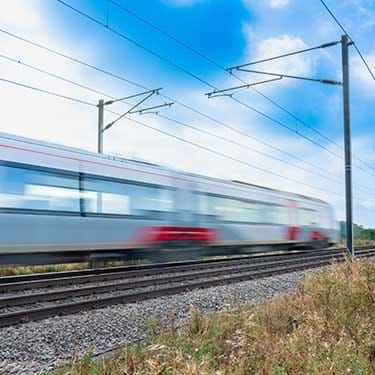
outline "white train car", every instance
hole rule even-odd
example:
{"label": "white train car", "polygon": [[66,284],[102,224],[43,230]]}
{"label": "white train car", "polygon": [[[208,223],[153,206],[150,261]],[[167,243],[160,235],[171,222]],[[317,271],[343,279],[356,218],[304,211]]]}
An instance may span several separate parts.
{"label": "white train car", "polygon": [[198,244],[204,249],[216,249],[230,246],[242,246],[265,245],[269,246],[324,245],[335,243],[338,235],[332,209],[325,201],[236,181],[229,181],[174,171],[152,164],[103,155],[11,135],[0,133],[0,262],[24,261],[29,264],[40,254],[51,256],[76,255],[111,254],[120,252],[133,255],[137,251],[154,251],[172,244]]}

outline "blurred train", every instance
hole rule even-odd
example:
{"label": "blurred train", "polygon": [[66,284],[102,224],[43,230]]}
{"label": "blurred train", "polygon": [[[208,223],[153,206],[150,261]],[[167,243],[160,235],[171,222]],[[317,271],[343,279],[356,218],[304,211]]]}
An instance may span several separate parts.
{"label": "blurred train", "polygon": [[142,252],[153,254],[164,248],[174,248],[177,253],[188,244],[198,247],[204,254],[226,248],[256,246],[281,247],[305,246],[312,247],[329,245],[337,242],[338,232],[331,207],[321,200],[237,181],[229,181],[170,170],[154,164],[103,155],[11,135],[0,133],[0,263],[37,263],[41,255],[56,262],[69,257],[99,257],[122,254],[127,256]]}

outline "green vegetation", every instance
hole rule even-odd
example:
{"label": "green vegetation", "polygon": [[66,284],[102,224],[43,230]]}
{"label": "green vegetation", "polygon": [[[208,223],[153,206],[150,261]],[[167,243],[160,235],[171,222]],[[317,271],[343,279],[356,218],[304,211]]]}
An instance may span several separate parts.
{"label": "green vegetation", "polygon": [[248,306],[230,309],[219,313],[205,315],[193,310],[190,323],[181,329],[170,329],[161,333],[153,333],[147,343],[127,345],[113,357],[95,360],[88,355],[82,360],[76,360],[65,367],[56,371],[54,375],[79,375],[160,374],[294,374],[351,374],[362,375],[375,373],[375,264],[359,260],[339,265],[333,265],[324,271],[309,277],[300,283],[295,293],[281,296],[271,301],[266,302],[255,308]]}
{"label": "green vegetation", "polygon": [[356,240],[367,241],[374,241],[375,243],[375,229],[369,228],[364,228],[363,226],[354,224],[354,232]]}

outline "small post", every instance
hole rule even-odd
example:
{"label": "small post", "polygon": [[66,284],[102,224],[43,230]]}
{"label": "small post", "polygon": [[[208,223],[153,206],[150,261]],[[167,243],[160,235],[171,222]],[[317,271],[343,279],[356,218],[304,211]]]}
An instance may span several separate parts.
{"label": "small post", "polygon": [[97,104],[98,110],[98,153],[103,153],[103,132],[104,112],[104,100],[102,99],[100,99],[98,105]]}
{"label": "small post", "polygon": [[342,35],[341,41],[342,51],[342,65],[343,87],[343,99],[344,121],[344,130],[345,152],[345,176],[346,210],[346,244],[347,250],[354,258],[353,233],[353,220],[352,189],[352,167],[351,144],[350,115],[349,79],[349,56],[348,52],[349,40],[347,35]]}

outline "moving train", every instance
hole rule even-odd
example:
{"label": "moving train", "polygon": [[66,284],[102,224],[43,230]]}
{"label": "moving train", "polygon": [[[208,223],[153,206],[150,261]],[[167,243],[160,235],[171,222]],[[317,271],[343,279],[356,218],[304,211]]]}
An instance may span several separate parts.
{"label": "moving train", "polygon": [[335,243],[338,237],[338,232],[332,209],[326,202],[300,195],[263,187],[239,181],[224,180],[171,170],[154,164],[95,153],[7,134],[0,132],[0,263],[22,263],[53,262],[82,257],[99,258],[119,255],[132,256],[140,252],[147,254],[157,254],[160,249],[172,248],[175,254],[190,246],[196,246],[201,251],[207,253],[235,247],[266,246],[270,247],[323,246]]}

